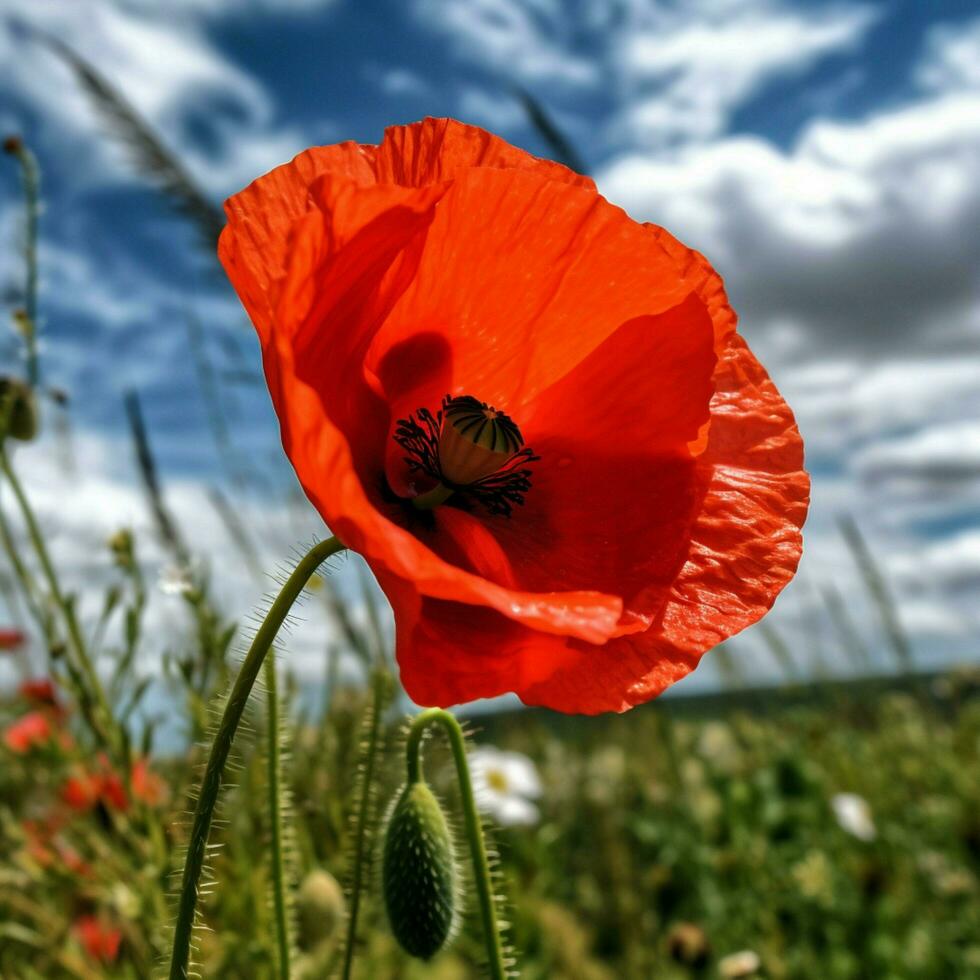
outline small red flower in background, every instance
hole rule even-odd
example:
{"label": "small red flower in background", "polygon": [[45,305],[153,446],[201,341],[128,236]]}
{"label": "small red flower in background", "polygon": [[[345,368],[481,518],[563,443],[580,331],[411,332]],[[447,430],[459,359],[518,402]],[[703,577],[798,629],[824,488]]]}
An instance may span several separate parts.
{"label": "small red flower in background", "polygon": [[[95,770],[81,770],[67,778],[61,789],[61,798],[72,809],[82,812],[90,810],[100,803],[108,809],[123,813],[129,809],[130,799],[122,779],[110,766],[108,760],[102,755]],[[162,778],[151,770],[146,759],[137,759],[133,764],[130,779],[130,787],[133,798],[150,806],[157,806],[166,800],[166,785]]]}
{"label": "small red flower in background", "polygon": [[131,788],[134,797],[149,806],[154,807],[158,806],[165,802],[168,794],[167,784],[162,777],[151,769],[147,760],[142,758],[134,762],[131,773]]}
{"label": "small red flower in background", "polygon": [[46,678],[24,680],[17,689],[21,697],[36,704],[46,706],[60,710],[60,705],[54,685],[50,679]]}
{"label": "small red flower in background", "polygon": [[72,931],[90,957],[99,962],[106,964],[114,963],[117,959],[123,933],[117,928],[104,923],[94,916],[88,915],[77,918],[73,925]]}
{"label": "small red flower in background", "polygon": [[342,542],[365,557],[395,609],[398,660],[406,690],[418,703],[446,705],[514,690],[526,702],[574,712],[621,710],[650,699],[693,669],[704,652],[763,616],[797,568],[809,489],[799,433],[790,410],[740,336],[720,279],[704,258],[656,226],[638,224],[598,194],[591,180],[529,155],[484,131],[445,119],[389,129],[379,147],[349,143],[310,149],[230,198],[218,253],[260,336],[266,375],[288,455],[308,496]]}
{"label": "small red flower in background", "polygon": [[14,628],[0,628],[0,651],[14,651],[22,647],[26,642],[27,637],[22,631]]}
{"label": "small red flower in background", "polygon": [[26,851],[35,862],[43,868],[58,867],[63,870],[80,877],[91,877],[92,869],[76,850],[59,836],[60,821],[49,818],[46,822],[34,821],[24,821],[22,825],[26,840]]}
{"label": "small red flower in background", "polygon": [[56,735],[56,727],[49,714],[43,711],[32,711],[22,716],[7,727],[4,733],[4,742],[11,751],[20,754],[26,753],[33,749],[49,744]]}

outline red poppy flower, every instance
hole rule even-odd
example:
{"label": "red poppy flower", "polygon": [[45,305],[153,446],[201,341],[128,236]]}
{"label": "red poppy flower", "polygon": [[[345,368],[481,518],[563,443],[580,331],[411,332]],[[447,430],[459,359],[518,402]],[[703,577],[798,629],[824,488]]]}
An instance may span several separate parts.
{"label": "red poppy flower", "polygon": [[160,806],[167,799],[167,785],[161,776],[151,769],[147,760],[141,758],[134,761],[131,773],[131,786],[133,797],[151,807]]}
{"label": "red poppy flower", "polygon": [[60,823],[57,819],[49,817],[45,822],[26,820],[21,824],[25,837],[26,851],[32,860],[43,868],[48,868],[61,865],[59,869],[81,877],[92,877],[92,869],[76,850],[59,836]]}
{"label": "red poppy flower", "polygon": [[93,959],[105,964],[113,963],[117,959],[122,937],[121,931],[117,928],[102,922],[97,916],[87,915],[78,918],[73,925],[73,932],[89,956]]}
{"label": "red poppy flower", "polygon": [[61,789],[61,798],[72,810],[85,811],[92,809],[101,799],[103,776],[84,772],[80,772],[67,777]]}
{"label": "red poppy flower", "polygon": [[638,224],[598,194],[591,180],[532,156],[477,128],[443,119],[389,129],[379,147],[347,143],[308,150],[231,197],[218,253],[260,336],[266,375],[289,457],[309,498],[342,542],[365,557],[394,607],[402,682],[417,703],[445,705],[515,690],[525,702],[575,712],[622,710],[653,697],[694,668],[703,652],[760,618],[796,570],[808,497],[800,437],[790,410],[740,337],[720,279],[704,258],[656,226]]}
{"label": "red poppy flower", "polygon": [[13,651],[18,649],[26,643],[26,636],[22,631],[15,628],[0,628],[0,651]]}
{"label": "red poppy flower", "polygon": [[[104,756],[99,759],[99,768],[94,771],[80,770],[66,779],[61,790],[61,798],[71,808],[78,811],[88,811],[100,803],[109,809],[124,813],[129,808],[130,800],[122,780],[109,766],[108,760]],[[166,798],[166,785],[159,775],[152,771],[146,759],[137,759],[132,766],[130,781],[132,797],[151,806],[159,806]]]}
{"label": "red poppy flower", "polygon": [[26,700],[60,710],[60,705],[54,685],[50,679],[45,678],[23,680],[18,689],[18,693]]}
{"label": "red poppy flower", "polygon": [[34,711],[26,714],[10,724],[4,732],[4,741],[10,750],[19,754],[24,754],[34,748],[42,746],[50,742],[55,735],[55,728],[49,715],[42,711]]}

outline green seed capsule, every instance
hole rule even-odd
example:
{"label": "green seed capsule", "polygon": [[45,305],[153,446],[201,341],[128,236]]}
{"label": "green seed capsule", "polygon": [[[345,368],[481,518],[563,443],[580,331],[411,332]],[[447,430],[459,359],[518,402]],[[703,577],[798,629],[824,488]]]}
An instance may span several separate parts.
{"label": "green seed capsule", "polygon": [[444,814],[435,796],[424,782],[415,782],[406,786],[397,800],[386,829],[382,872],[385,903],[392,931],[400,944],[410,955],[428,960],[445,945],[453,929],[456,903],[456,873],[451,836]]}
{"label": "green seed capsule", "polygon": [[0,441],[5,434],[20,441],[32,441],[37,434],[38,424],[37,411],[34,397],[29,387],[17,379],[0,376]]}

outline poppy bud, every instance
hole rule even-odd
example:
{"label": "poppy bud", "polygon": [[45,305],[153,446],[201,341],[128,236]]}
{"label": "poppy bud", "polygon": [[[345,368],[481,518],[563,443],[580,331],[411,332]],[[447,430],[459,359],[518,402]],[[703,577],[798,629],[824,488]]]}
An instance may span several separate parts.
{"label": "poppy bud", "polygon": [[9,135],[3,139],[3,149],[5,153],[12,155],[19,153],[23,145],[21,138],[16,135]]}
{"label": "poppy bud", "polygon": [[439,802],[426,784],[420,781],[406,784],[393,808],[385,833],[382,873],[384,898],[391,929],[402,948],[413,956],[427,961],[444,946],[451,935],[455,919],[457,874],[450,831]]}
{"label": "poppy bud", "polygon": [[298,893],[297,899],[301,936],[305,947],[312,947],[325,940],[334,934],[344,914],[344,899],[341,887],[334,876],[322,869],[314,869],[307,874],[302,883]]}
{"label": "poppy bud", "polygon": [[131,569],[135,563],[134,540],[130,530],[124,528],[115,532],[106,542],[116,567],[125,570]]}
{"label": "poppy bud", "polygon": [[23,381],[10,377],[0,377],[0,439],[8,436],[21,441],[30,441],[37,435],[38,421],[34,398],[30,388]]}
{"label": "poppy bud", "polygon": [[445,406],[439,444],[439,458],[443,476],[453,484],[465,486],[499,471],[523,445],[523,438],[517,425],[503,412],[468,395],[451,399]]}

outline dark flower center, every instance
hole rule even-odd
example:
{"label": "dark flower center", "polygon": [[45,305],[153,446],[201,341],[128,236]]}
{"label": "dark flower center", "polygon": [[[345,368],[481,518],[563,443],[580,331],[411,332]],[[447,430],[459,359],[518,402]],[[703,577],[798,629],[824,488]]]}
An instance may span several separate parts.
{"label": "dark flower center", "polygon": [[424,472],[437,482],[437,487],[412,500],[418,508],[426,509],[444,501],[454,493],[472,496],[491,513],[510,516],[514,505],[522,505],[531,485],[531,471],[525,465],[538,459],[525,444],[519,428],[507,414],[469,395],[454,397],[448,395],[443,398],[441,409],[434,414],[424,407],[397,423],[394,439],[408,454],[404,459],[412,472]]}

